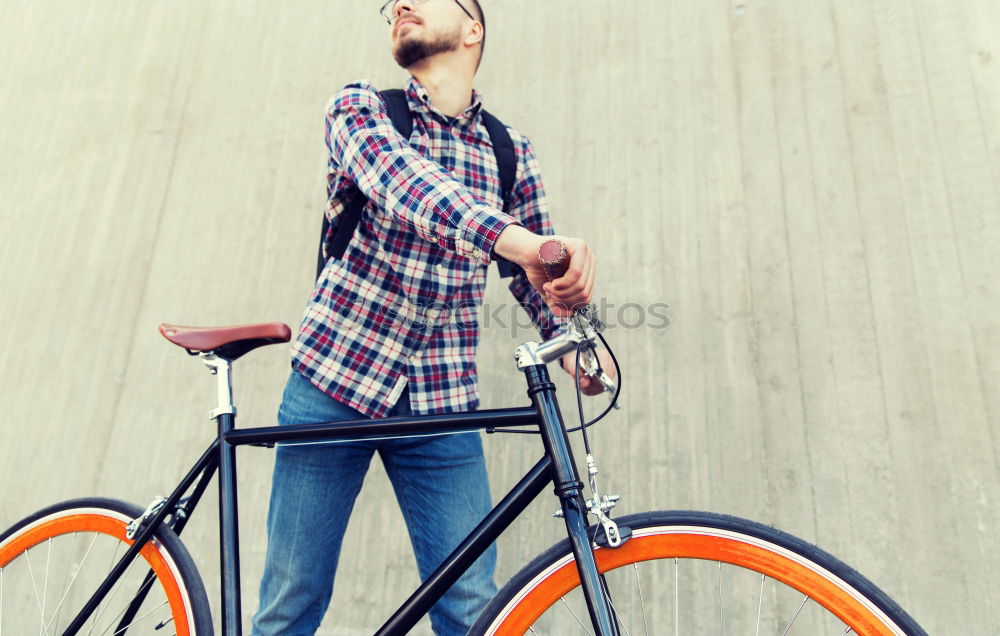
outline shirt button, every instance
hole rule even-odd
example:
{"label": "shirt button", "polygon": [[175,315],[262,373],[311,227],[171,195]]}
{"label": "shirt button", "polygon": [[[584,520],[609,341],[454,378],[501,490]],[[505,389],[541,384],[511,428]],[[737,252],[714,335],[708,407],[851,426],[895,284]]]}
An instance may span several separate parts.
{"label": "shirt button", "polygon": [[420,356],[419,352],[415,353],[410,356],[410,360],[413,362],[417,362],[419,360]]}
{"label": "shirt button", "polygon": [[482,252],[477,248],[472,251],[472,256],[477,259],[481,258]]}
{"label": "shirt button", "polygon": [[446,270],[445,265],[440,263],[435,267],[438,272],[443,274]]}

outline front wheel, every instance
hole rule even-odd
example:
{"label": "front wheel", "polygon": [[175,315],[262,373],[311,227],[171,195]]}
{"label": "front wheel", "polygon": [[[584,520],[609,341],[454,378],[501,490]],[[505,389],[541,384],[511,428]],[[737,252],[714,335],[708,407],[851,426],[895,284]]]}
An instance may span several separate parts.
{"label": "front wheel", "polygon": [[[144,512],[139,507],[112,499],[89,498],[61,502],[31,515],[0,534],[0,634],[61,634],[132,543],[125,536],[127,524]],[[149,634],[210,635],[213,629],[207,595],[192,559],[178,537],[168,527],[160,527],[88,620],[82,633],[99,634]]]}
{"label": "front wheel", "polygon": [[[596,548],[595,558],[605,580],[614,617],[623,635],[720,633],[841,635],[848,634],[925,636],[925,632],[899,606],[857,572],[815,546],[767,526],[734,517],[702,512],[658,512],[623,516],[615,521],[632,529],[633,537],[618,549]],[[592,633],[588,612],[580,590],[579,578],[568,539],[551,548],[519,572],[490,603],[469,633],[506,635]]]}

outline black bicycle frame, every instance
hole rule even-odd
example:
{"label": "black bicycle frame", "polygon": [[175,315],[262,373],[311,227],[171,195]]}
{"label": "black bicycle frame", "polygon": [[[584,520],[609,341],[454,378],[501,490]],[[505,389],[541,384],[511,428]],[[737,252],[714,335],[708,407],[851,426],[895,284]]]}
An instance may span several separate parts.
{"label": "black bicycle frame", "polygon": [[[524,368],[532,407],[488,410],[464,413],[344,421],[323,424],[235,429],[235,414],[218,415],[218,436],[165,502],[161,509],[142,525],[133,544],[64,633],[76,634],[130,563],[167,517],[173,513],[172,529],[179,534],[217,468],[219,473],[220,530],[222,587],[222,633],[228,636],[241,635],[240,575],[235,452],[236,446],[348,441],[426,434],[468,432],[530,426],[538,427],[546,453],[421,586],[406,600],[376,634],[382,636],[405,634],[546,487],[551,483],[559,500],[592,622],[599,636],[613,636],[619,633],[602,588],[587,529],[583,487],[574,464],[568,438],[555,395],[555,388],[544,364]],[[128,613],[133,614],[143,600],[148,585],[144,585]],[[181,505],[183,495],[195,485],[191,496]],[[118,629],[128,625],[124,617]]]}

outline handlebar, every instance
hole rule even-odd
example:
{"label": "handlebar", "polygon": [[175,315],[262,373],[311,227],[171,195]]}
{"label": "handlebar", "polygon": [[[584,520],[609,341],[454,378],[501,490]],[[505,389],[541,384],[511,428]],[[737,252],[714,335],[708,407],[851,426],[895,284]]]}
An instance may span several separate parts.
{"label": "handlebar", "polygon": [[543,267],[550,282],[563,276],[569,268],[569,257],[567,247],[562,241],[555,239],[551,239],[544,242],[539,248],[538,252],[539,260]]}
{"label": "handlebar", "polygon": [[[515,350],[515,358],[519,369],[535,364],[546,364],[574,351],[579,351],[578,361],[580,370],[589,377],[601,383],[605,391],[613,397],[617,394],[617,382],[605,373],[601,367],[596,356],[594,347],[604,327],[599,318],[596,305],[589,304],[575,309],[566,332],[542,343],[532,342],[524,343]],[[564,275],[569,267],[569,256],[567,246],[559,239],[551,239],[546,241],[539,247],[538,256],[550,281],[554,280]]]}

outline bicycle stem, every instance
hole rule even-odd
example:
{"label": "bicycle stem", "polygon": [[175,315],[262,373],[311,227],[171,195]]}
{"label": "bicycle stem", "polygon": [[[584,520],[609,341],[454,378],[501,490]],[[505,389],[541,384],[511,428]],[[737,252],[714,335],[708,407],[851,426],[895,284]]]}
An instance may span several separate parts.
{"label": "bicycle stem", "polygon": [[597,309],[595,305],[591,304],[575,310],[565,332],[543,342],[530,341],[522,344],[516,348],[514,354],[517,368],[522,371],[531,366],[543,365],[558,360],[564,355],[576,350],[581,343],[586,342],[594,343],[597,339],[597,334],[603,331],[603,325],[596,315]]}

